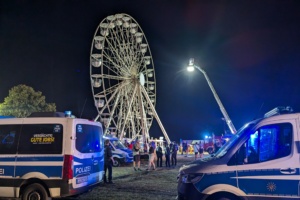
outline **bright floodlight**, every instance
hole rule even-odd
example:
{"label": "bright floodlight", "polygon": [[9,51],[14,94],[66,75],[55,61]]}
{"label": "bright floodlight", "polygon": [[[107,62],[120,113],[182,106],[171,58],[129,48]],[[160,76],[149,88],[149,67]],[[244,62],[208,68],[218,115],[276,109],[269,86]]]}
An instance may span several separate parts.
{"label": "bright floodlight", "polygon": [[187,71],[191,72],[194,71],[194,66],[187,66]]}
{"label": "bright floodlight", "polygon": [[195,59],[191,58],[190,57],[189,64],[187,67],[187,71],[191,72],[194,71],[194,67],[195,69],[194,64],[194,60]]}

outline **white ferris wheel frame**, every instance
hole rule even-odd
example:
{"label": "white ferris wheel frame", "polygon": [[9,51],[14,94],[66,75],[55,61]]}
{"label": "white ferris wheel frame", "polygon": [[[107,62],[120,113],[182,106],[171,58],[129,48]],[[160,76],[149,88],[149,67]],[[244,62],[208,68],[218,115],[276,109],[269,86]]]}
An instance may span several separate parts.
{"label": "white ferris wheel frame", "polygon": [[148,142],[150,138],[149,131],[154,117],[162,131],[167,142],[171,142],[159,118],[155,109],[156,99],[156,85],[154,65],[149,45],[144,33],[138,23],[129,15],[123,13],[108,16],[100,22],[95,32],[91,46],[90,57],[90,73],[91,85],[95,106],[98,111],[95,121],[99,120],[104,124],[105,130],[105,134],[112,133],[121,139],[124,137],[134,139],[141,137]]}

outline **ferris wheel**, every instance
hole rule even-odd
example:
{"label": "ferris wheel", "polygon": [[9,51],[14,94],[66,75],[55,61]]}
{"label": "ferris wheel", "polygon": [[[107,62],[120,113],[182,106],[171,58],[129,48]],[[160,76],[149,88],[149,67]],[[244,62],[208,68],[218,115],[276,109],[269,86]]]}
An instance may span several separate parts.
{"label": "ferris wheel", "polygon": [[90,72],[91,84],[95,105],[98,111],[98,114],[94,121],[99,120],[103,123],[105,130],[105,134],[109,133],[121,138],[129,138],[134,139],[142,135],[144,139],[149,139],[149,130],[152,124],[154,117],[158,122],[168,143],[170,143],[169,138],[164,129],[155,110],[156,98],[156,84],[154,66],[150,49],[144,33],[138,23],[130,16],[126,14],[116,14],[107,17],[101,21],[95,32],[91,47],[90,58]]}

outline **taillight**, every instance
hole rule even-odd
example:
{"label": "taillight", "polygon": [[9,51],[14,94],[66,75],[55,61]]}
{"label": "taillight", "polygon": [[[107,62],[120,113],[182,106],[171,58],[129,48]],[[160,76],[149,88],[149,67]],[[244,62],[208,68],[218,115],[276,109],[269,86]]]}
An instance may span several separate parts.
{"label": "taillight", "polygon": [[71,155],[65,155],[64,157],[63,172],[63,179],[69,180],[67,179],[73,179],[73,156]]}

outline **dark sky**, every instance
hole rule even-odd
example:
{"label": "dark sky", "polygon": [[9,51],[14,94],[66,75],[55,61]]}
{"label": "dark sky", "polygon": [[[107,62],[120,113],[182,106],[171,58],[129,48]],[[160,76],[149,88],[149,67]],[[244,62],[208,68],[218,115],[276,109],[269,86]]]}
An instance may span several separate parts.
{"label": "dark sky", "polygon": [[[74,0],[28,1],[0,0],[0,102],[3,102],[10,88],[19,84],[25,84],[46,95],[46,101],[56,103],[58,111],[72,110],[75,115],[87,118],[94,118],[98,113],[94,106],[89,74],[89,60],[91,45],[96,28],[105,17],[119,13],[125,13],[133,17],[143,29],[149,44],[153,58],[156,77],[157,101],[156,110],[171,140],[188,139],[199,139],[206,133],[221,134],[224,130],[223,116],[203,75],[199,72],[191,74],[186,72],[185,68],[191,56],[206,71],[232,121],[237,129],[250,120],[259,117],[276,106],[292,106],[296,112],[300,110],[300,6],[300,1],[283,0],[207,1],[170,1],[132,0],[82,1]],[[156,137],[163,135],[155,122],[150,131],[150,136]]]}

